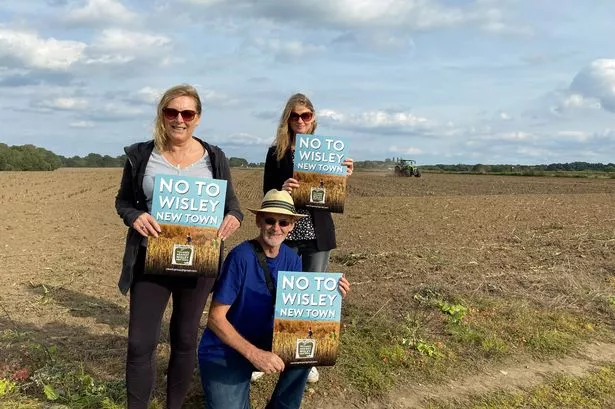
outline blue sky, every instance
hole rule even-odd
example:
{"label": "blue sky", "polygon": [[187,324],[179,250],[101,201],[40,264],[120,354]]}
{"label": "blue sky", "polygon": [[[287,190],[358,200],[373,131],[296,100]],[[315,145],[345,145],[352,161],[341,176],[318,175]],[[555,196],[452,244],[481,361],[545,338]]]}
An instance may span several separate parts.
{"label": "blue sky", "polygon": [[0,118],[3,123],[0,141],[11,145],[30,143],[69,157],[93,152],[118,156],[125,145],[150,138],[155,106],[162,90],[179,83],[192,83],[199,91],[206,109],[196,135],[219,146],[230,156],[240,156],[252,161],[263,161],[286,99],[295,92],[307,93],[317,108],[320,134],[345,137],[351,157],[360,160],[401,156],[416,159],[419,164],[452,163],[500,163],[531,164],[574,161],[615,162],[615,23],[615,2],[611,0],[574,1],[484,0],[179,0],[175,1],[95,0],[0,0]]}

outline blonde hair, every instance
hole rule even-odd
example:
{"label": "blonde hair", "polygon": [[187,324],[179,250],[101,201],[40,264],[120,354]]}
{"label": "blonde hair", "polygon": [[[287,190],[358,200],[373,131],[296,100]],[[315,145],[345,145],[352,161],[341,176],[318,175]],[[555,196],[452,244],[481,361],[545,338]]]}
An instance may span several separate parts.
{"label": "blonde hair", "polygon": [[197,115],[200,116],[202,111],[202,106],[200,98],[196,89],[192,86],[188,84],[180,84],[165,91],[157,107],[157,113],[153,133],[153,137],[156,149],[161,152],[166,151],[168,139],[166,132],[164,118],[163,109],[166,108],[170,101],[178,97],[185,96],[191,97],[195,100]]}
{"label": "blonde hair", "polygon": [[311,123],[311,128],[309,132],[311,135],[315,132],[317,125],[316,114],[312,103],[306,95],[298,93],[291,96],[287,102],[281,116],[277,130],[275,139],[273,144],[276,148],[276,158],[279,162],[288,150],[289,150],[295,138],[295,134],[289,124],[289,119],[293,109],[297,105],[303,105],[311,111],[313,115],[313,119]]}

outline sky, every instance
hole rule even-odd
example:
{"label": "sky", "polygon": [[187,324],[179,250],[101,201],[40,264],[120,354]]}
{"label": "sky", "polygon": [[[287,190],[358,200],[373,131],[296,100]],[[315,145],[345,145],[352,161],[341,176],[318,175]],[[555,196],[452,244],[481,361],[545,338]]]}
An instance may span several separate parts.
{"label": "sky", "polygon": [[0,0],[0,101],[0,142],[10,145],[34,144],[65,156],[93,153],[121,156],[124,146],[151,138],[156,105],[165,89],[184,82],[196,86],[205,107],[195,135],[222,148],[227,155],[263,162],[287,99],[296,92],[306,93],[315,105],[318,122],[317,134],[345,138],[349,155],[356,160],[381,160],[394,157],[414,158],[418,164],[535,164],[577,161],[615,163],[615,0],[474,0],[166,0]]}

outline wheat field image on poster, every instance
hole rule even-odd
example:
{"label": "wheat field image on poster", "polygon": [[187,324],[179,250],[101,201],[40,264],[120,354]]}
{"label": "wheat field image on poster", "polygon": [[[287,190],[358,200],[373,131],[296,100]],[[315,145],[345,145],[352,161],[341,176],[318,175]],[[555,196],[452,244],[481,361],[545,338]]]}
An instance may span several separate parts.
{"label": "wheat field image on poster", "polygon": [[220,239],[216,237],[218,229],[170,224],[160,224],[161,232],[158,238],[148,237],[148,243],[145,270],[150,274],[168,274],[170,270],[176,275],[215,275],[218,268],[220,252]]}
{"label": "wheat field image on poster", "polygon": [[299,181],[300,187],[293,190],[292,195],[296,207],[307,207],[327,209],[332,212],[337,213],[343,213],[346,193],[346,176],[333,175],[311,172],[302,172],[294,172],[294,177]]}
{"label": "wheat field image on poster", "polygon": [[303,362],[307,365],[312,365],[317,364],[323,366],[330,366],[335,364],[338,352],[340,329],[340,323],[336,321],[288,320],[280,319],[276,319],[274,325],[273,347],[272,349],[284,362],[293,365],[299,365]]}

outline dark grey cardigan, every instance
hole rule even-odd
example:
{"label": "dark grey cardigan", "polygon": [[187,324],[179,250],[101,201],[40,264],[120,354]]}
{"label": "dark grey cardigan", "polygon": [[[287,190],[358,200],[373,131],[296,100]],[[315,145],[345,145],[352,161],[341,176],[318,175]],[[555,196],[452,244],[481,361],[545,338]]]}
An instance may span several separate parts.
{"label": "dark grey cardigan", "polygon": [[[120,278],[118,284],[120,291],[124,294],[128,293],[133,281],[134,268],[142,237],[132,226],[137,217],[147,210],[146,199],[142,186],[144,174],[150,155],[154,148],[154,140],[146,142],[140,142],[124,148],[127,157],[119,190],[116,196],[115,205],[118,214],[129,228],[127,233],[125,250]],[[241,222],[243,218],[238,198],[233,190],[228,162],[222,150],[216,146],[210,145],[197,138],[207,152],[211,162],[213,178],[228,181],[224,213],[233,215]]]}

